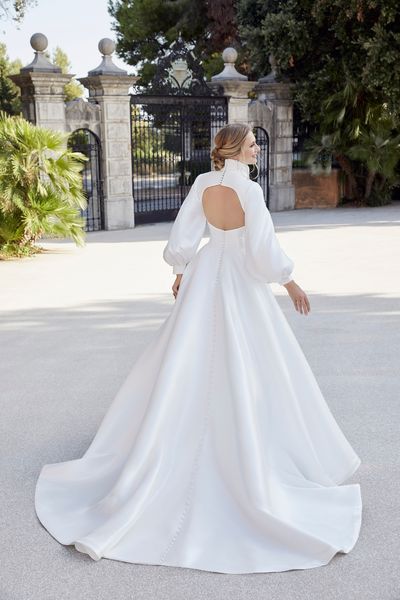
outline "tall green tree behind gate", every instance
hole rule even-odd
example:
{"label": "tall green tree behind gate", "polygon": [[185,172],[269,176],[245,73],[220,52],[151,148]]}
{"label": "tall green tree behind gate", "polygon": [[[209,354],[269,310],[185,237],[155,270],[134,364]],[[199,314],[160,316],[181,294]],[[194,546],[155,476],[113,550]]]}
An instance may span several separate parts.
{"label": "tall green tree behind gate", "polygon": [[301,108],[303,117],[312,123],[318,124],[323,116],[321,102],[335,92],[339,92],[349,80],[364,88],[378,100],[388,102],[391,111],[399,111],[400,84],[400,5],[392,0],[237,0],[237,15],[240,36],[248,51],[255,78],[269,71],[268,56],[272,53],[277,61],[282,78],[295,84],[295,100]]}
{"label": "tall green tree behind gate", "polygon": [[146,86],[154,75],[156,58],[181,34],[184,40],[194,45],[193,51],[197,58],[203,61],[204,70],[208,77],[220,71],[224,67],[220,54],[227,45],[235,46],[239,53],[238,64],[246,68],[245,53],[240,44],[236,19],[235,0],[215,0],[211,2],[207,0],[168,0],[161,2],[157,0],[109,0],[108,9],[114,20],[113,27],[116,33],[118,54],[126,63],[137,67],[140,78],[139,85]]}

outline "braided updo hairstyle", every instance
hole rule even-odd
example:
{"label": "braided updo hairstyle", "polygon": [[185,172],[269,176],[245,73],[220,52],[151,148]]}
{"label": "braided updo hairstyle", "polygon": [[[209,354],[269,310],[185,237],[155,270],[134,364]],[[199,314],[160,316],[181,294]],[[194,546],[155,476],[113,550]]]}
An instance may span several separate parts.
{"label": "braided updo hairstyle", "polygon": [[240,153],[242,145],[248,133],[252,131],[252,129],[248,124],[240,123],[234,123],[223,126],[214,137],[214,147],[210,154],[215,170],[221,170],[224,166],[226,158],[232,158],[236,156]]}

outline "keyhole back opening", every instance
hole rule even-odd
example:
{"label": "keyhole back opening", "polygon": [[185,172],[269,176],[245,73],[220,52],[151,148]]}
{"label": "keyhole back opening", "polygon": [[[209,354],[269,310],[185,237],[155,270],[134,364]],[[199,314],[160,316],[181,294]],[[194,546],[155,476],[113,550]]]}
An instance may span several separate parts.
{"label": "keyhole back opening", "polygon": [[214,227],[227,231],[245,226],[245,213],[242,207],[239,197],[234,189],[225,185],[217,184],[204,189],[202,196],[202,205],[207,221]]}

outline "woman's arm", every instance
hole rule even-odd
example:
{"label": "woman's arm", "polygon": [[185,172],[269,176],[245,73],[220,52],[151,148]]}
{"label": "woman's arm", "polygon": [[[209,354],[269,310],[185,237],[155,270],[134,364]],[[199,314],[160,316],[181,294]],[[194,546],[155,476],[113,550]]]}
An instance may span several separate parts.
{"label": "woman's arm", "polygon": [[206,224],[206,219],[202,208],[201,199],[199,192],[199,177],[198,175],[188,194],[184,200],[180,208],[170,231],[169,239],[163,251],[163,257],[166,262],[173,267],[173,274],[183,274],[187,264],[191,261],[195,254],[205,230]]}
{"label": "woman's arm", "polygon": [[249,271],[255,278],[268,283],[276,282],[285,287],[297,311],[306,315],[310,310],[310,304],[306,294],[293,279],[294,262],[283,250],[276,235],[274,225],[269,211],[265,203],[265,199],[261,186],[255,182],[250,182],[246,195],[245,206],[246,240],[246,265]]}

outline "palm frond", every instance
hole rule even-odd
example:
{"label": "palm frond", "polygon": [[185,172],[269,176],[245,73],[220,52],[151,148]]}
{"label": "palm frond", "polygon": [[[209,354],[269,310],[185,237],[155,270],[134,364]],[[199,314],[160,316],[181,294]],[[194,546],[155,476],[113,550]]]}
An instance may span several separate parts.
{"label": "palm frond", "polygon": [[84,234],[85,221],[81,216],[81,211],[87,207],[87,201],[83,190],[81,172],[87,159],[86,155],[68,150],[66,134],[34,126],[21,117],[12,117],[0,112],[0,210],[9,227],[13,224],[21,240],[26,240],[30,243],[45,233],[70,237],[79,245],[84,244]]}

